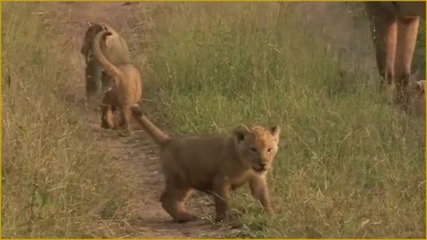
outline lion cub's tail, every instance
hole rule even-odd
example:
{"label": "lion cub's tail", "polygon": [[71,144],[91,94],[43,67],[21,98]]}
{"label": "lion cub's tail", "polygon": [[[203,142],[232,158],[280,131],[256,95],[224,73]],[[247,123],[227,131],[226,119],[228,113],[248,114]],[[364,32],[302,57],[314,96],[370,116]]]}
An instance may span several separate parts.
{"label": "lion cub's tail", "polygon": [[114,77],[120,77],[121,73],[119,69],[112,64],[105,56],[102,51],[100,45],[102,40],[105,40],[106,37],[112,35],[113,33],[109,31],[104,30],[99,32],[98,32],[94,39],[92,49],[93,47],[93,52],[96,60],[103,66],[106,72],[110,75]]}
{"label": "lion cub's tail", "polygon": [[137,121],[144,129],[155,141],[160,147],[164,147],[165,146],[171,141],[171,137],[169,136],[160,129],[154,125],[151,121],[144,116],[141,109],[136,105],[133,105],[131,108],[132,114]]}

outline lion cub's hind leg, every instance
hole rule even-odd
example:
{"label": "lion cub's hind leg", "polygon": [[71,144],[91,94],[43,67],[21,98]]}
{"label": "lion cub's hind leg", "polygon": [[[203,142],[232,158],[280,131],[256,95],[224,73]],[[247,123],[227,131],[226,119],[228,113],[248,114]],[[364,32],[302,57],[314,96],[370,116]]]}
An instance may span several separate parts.
{"label": "lion cub's hind leg", "polygon": [[191,194],[191,188],[183,188],[177,187],[175,182],[170,179],[166,179],[166,185],[165,189],[160,198],[162,206],[168,214],[172,217],[174,221],[179,223],[183,223],[196,220],[197,218],[193,215],[186,211],[185,206],[184,207],[185,202]]}
{"label": "lion cub's hind leg", "polygon": [[111,87],[104,95],[101,106],[101,125],[103,128],[110,129],[114,129],[117,127],[114,115],[118,108],[117,107],[114,103],[115,103],[116,95],[116,93]]}
{"label": "lion cub's hind leg", "polygon": [[101,119],[101,127],[107,129],[113,129],[115,128],[114,113],[116,109],[114,108],[110,105],[105,105],[101,107],[102,114]]}
{"label": "lion cub's hind leg", "polygon": [[120,118],[119,126],[125,130],[127,134],[131,134],[132,132],[130,124],[131,118],[132,115],[131,110],[129,106],[126,106],[121,108],[120,114],[121,120]]}

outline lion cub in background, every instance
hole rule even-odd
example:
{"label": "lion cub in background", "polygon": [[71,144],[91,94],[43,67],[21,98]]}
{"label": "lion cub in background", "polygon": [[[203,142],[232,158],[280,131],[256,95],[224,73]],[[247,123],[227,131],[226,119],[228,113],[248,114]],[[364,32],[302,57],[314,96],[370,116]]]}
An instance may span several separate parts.
{"label": "lion cub in background", "polygon": [[259,126],[248,128],[243,125],[235,128],[231,136],[212,135],[196,136],[170,137],[158,128],[144,116],[139,106],[133,105],[131,109],[134,117],[145,130],[157,143],[161,148],[160,157],[166,183],[165,189],[160,198],[163,207],[175,221],[181,223],[195,220],[197,218],[185,209],[184,204],[190,195],[193,188],[214,195],[216,214],[216,221],[224,220],[230,215],[230,192],[246,183],[249,183],[252,195],[257,199],[268,212],[272,212],[268,186],[266,180],[266,175],[274,160],[278,149],[280,130],[278,126],[267,128]]}
{"label": "lion cub in background", "polygon": [[93,54],[98,62],[113,79],[111,88],[106,92],[102,101],[102,107],[101,126],[104,128],[116,128],[116,126],[113,115],[116,110],[120,110],[121,118],[120,126],[125,128],[125,129],[129,135],[131,132],[130,124],[131,112],[130,107],[140,101],[142,94],[142,82],[140,72],[133,64],[126,62],[120,64],[114,65],[106,58],[102,51],[101,44],[105,45],[106,37],[114,34],[106,29],[97,33],[93,42]]}
{"label": "lion cub in background", "polygon": [[92,23],[88,22],[89,27],[86,31],[80,52],[84,57],[86,64],[85,72],[86,84],[86,91],[87,103],[91,103],[92,99],[101,92],[104,93],[111,85],[111,76],[106,75],[103,68],[93,56],[93,44],[96,34],[104,30],[112,33],[105,39],[105,43],[101,45],[101,49],[104,55],[111,63],[116,65],[129,62],[130,58],[130,53],[126,42],[123,37],[109,25],[105,23]]}

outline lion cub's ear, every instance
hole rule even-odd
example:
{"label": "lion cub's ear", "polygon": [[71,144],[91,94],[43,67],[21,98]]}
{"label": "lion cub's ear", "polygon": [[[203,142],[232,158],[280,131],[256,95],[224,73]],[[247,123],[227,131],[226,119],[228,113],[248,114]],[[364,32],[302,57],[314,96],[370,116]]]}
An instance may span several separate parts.
{"label": "lion cub's ear", "polygon": [[244,140],[245,136],[245,135],[249,133],[249,131],[248,127],[242,124],[240,124],[240,125],[236,127],[233,131],[233,135],[234,135],[238,143],[239,142],[240,142]]}
{"label": "lion cub's ear", "polygon": [[274,127],[270,127],[269,130],[273,137],[277,138],[277,140],[278,140],[280,136],[281,128],[278,126],[272,126]]}

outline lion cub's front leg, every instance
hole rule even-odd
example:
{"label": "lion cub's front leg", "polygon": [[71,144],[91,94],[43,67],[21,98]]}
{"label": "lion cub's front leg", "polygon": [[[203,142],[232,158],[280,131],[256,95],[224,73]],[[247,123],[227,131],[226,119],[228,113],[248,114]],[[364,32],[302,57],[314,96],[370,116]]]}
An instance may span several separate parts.
{"label": "lion cub's front leg", "polygon": [[231,187],[230,183],[223,178],[219,178],[214,180],[213,187],[213,195],[215,204],[216,216],[215,221],[218,222],[223,220],[226,219],[230,209],[230,193]]}
{"label": "lion cub's front leg", "polygon": [[261,176],[255,176],[251,178],[249,183],[250,185],[251,192],[254,198],[259,201],[266,210],[267,212],[272,213],[273,211],[271,204],[270,195],[267,183],[265,177],[265,175]]}

